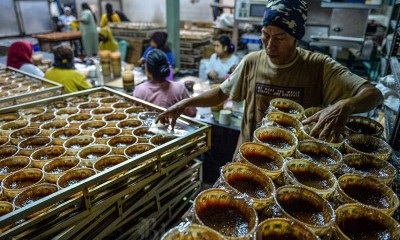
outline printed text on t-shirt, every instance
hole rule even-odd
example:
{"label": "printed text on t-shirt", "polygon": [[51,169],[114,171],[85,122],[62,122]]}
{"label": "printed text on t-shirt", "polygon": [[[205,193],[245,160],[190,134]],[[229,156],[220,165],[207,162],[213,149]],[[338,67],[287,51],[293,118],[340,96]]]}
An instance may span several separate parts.
{"label": "printed text on t-shirt", "polygon": [[261,95],[268,96],[274,98],[286,98],[291,99],[301,104],[303,100],[304,88],[286,87],[276,86],[267,84],[257,83],[256,84],[256,93],[257,95]]}

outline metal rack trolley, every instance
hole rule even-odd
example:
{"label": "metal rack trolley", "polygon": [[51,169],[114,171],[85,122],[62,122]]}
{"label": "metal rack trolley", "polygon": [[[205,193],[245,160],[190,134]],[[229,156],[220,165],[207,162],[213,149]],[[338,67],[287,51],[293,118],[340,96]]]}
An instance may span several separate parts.
{"label": "metal rack trolley", "polygon": [[[66,188],[35,202],[30,205],[0,217],[0,228],[19,222],[9,230],[0,235],[0,239],[52,239],[92,239],[96,238],[119,239],[159,238],[162,231],[158,234],[151,229],[166,229],[167,225],[181,212],[186,205],[200,190],[202,179],[202,163],[193,159],[211,148],[210,126],[183,116],[177,120],[181,127],[190,129],[189,133],[124,162],[105,171],[97,174],[79,183]],[[47,104],[72,97],[84,96],[97,91],[106,91],[127,99],[150,110],[163,111],[160,107],[148,103],[111,89],[104,87],[49,98],[6,108],[0,109],[0,114]],[[20,221],[29,215],[52,205],[55,206],[47,212],[30,220]],[[110,177],[127,170],[126,173],[112,180],[105,180]],[[81,196],[72,199],[68,199],[72,194],[82,192]]]}
{"label": "metal rack trolley", "polygon": [[0,77],[4,78],[5,77],[22,77],[29,81],[34,82],[40,83],[40,84],[45,86],[45,88],[34,92],[30,92],[17,95],[4,97],[0,98],[0,107],[6,107],[28,102],[36,100],[50,97],[63,94],[63,85],[25,72],[19,70],[11,67],[8,67],[0,69]]}

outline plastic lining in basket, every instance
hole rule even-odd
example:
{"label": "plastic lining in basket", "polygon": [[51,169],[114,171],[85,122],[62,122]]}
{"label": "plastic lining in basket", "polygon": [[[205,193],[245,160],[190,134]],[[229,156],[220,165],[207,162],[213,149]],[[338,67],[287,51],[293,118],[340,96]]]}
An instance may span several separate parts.
{"label": "plastic lining in basket", "polygon": [[100,105],[102,106],[100,107],[111,107],[113,103],[121,102],[122,100],[121,98],[117,97],[104,97],[106,98],[102,98],[98,100]]}
{"label": "plastic lining in basket", "polygon": [[280,127],[284,129],[288,130],[292,132],[299,138],[301,134],[302,125],[300,121],[285,113],[281,112],[271,112],[267,114],[263,120],[262,126],[269,126]]}
{"label": "plastic lining in basket", "polygon": [[84,103],[88,103],[90,101],[89,97],[85,96],[78,96],[76,97],[71,97],[66,99],[68,103],[69,102],[72,106],[78,107],[77,106]]}
{"label": "plastic lining in basket", "polygon": [[335,192],[337,187],[337,180],[335,176],[329,171],[318,166],[312,162],[307,160],[299,159],[295,159],[290,161],[289,161],[284,164],[284,180],[285,184],[290,185],[296,185],[310,190],[316,193],[320,196],[326,199],[330,198]]}
{"label": "plastic lining in basket", "polygon": [[94,109],[96,109],[100,107],[100,104],[98,103],[92,102],[88,102],[90,103],[82,103],[78,105],[78,109],[80,109],[80,113],[89,113]]}
{"label": "plastic lining in basket", "polygon": [[89,97],[91,101],[96,101],[96,102],[100,99],[105,98],[110,96],[110,94],[111,93],[102,91],[99,91],[89,94]]}
{"label": "plastic lining in basket", "polygon": [[393,165],[388,162],[378,158],[361,154],[348,154],[343,157],[343,162],[346,166],[345,172],[350,173],[354,173],[359,174],[363,176],[373,177],[378,181],[387,185],[390,185],[396,177],[397,173],[396,169]]}
{"label": "plastic lining in basket", "polygon": [[376,157],[383,160],[387,160],[393,151],[389,144],[383,140],[379,138],[367,135],[359,134],[351,134],[346,137],[345,143],[345,147],[346,153],[357,153],[365,155],[370,156]]}
{"label": "plastic lining in basket", "polygon": [[27,168],[31,166],[31,161],[29,157],[21,156],[15,156],[11,157],[0,160],[0,181],[4,179],[7,176],[19,170]]}
{"label": "plastic lining in basket", "polygon": [[53,132],[51,135],[52,140],[55,145],[63,146],[64,143],[67,139],[80,135],[82,131],[80,129],[76,128],[62,128],[64,129],[59,129]]}
{"label": "plastic lining in basket", "polygon": [[179,137],[171,134],[158,134],[150,138],[149,143],[150,143],[156,146],[160,146],[166,143],[176,139]]}
{"label": "plastic lining in basket", "polygon": [[88,121],[90,122],[82,123],[79,127],[80,130],[81,128],[83,136],[84,135],[92,135],[94,132],[107,127],[108,123],[103,121]]}
{"label": "plastic lining in basket", "polygon": [[143,125],[143,122],[141,120],[137,119],[129,119],[117,123],[116,127],[120,128],[122,130],[122,134],[132,134],[133,129],[134,129]]}
{"label": "plastic lining in basket", "polygon": [[2,145],[6,145],[9,143],[14,144],[12,143],[11,143],[10,138],[5,136],[0,136],[0,146]]}
{"label": "plastic lining in basket", "polygon": [[16,121],[8,122],[7,122],[1,125],[0,128],[2,131],[1,135],[3,136],[7,136],[8,137],[10,133],[11,133],[16,130],[27,127],[29,126],[29,122],[26,120],[14,120]]}
{"label": "plastic lining in basket", "polygon": [[117,123],[123,121],[127,119],[129,117],[126,114],[122,113],[110,113],[112,114],[105,115],[102,120],[108,122],[108,125],[111,127],[115,127]]}
{"label": "plastic lining in basket", "polygon": [[73,115],[78,114],[80,110],[78,108],[74,107],[66,107],[68,108],[63,108],[56,111],[55,111],[54,115],[58,118],[56,119],[66,119],[70,116]]}
{"label": "plastic lining in basket", "polygon": [[46,108],[44,107],[35,107],[33,108],[29,108],[18,111],[22,118],[25,119],[30,119],[35,116],[39,115],[46,112]]}
{"label": "plastic lining in basket", "polygon": [[124,154],[129,158],[133,158],[139,156],[144,153],[154,148],[156,146],[146,143],[136,143],[129,147],[125,149],[125,150]]}
{"label": "plastic lining in basket", "polygon": [[19,151],[18,147],[10,145],[2,145],[4,146],[0,146],[0,160],[6,158],[11,157],[18,154],[16,153],[20,152]]}
{"label": "plastic lining in basket", "polygon": [[138,139],[134,136],[130,135],[118,135],[120,136],[112,137],[112,138],[108,140],[107,145],[111,147],[112,149],[112,154],[119,155],[124,155],[124,152],[126,148],[136,143],[137,143]]}
{"label": "plastic lining in basket", "polygon": [[372,208],[358,204],[346,204],[336,209],[335,231],[338,239],[348,240],[353,239],[400,239],[400,226],[397,221],[386,214]]}
{"label": "plastic lining in basket", "polygon": [[52,121],[56,119],[56,116],[54,114],[50,113],[43,113],[43,114],[35,116],[30,119],[30,126],[33,127],[40,127],[43,123]]}
{"label": "plastic lining in basket", "polygon": [[96,120],[102,120],[104,116],[115,112],[115,109],[110,107],[99,107],[101,108],[97,108],[90,111],[91,114],[94,118]]}
{"label": "plastic lining in basket", "polygon": [[346,130],[351,134],[364,134],[379,137],[381,136],[384,130],[384,127],[378,122],[372,119],[367,117],[357,116],[350,116],[347,123],[346,124]]}
{"label": "plastic lining in basket", "polygon": [[[15,131],[10,134],[10,143],[13,145],[18,145],[19,143],[25,139],[39,135],[40,135],[41,131],[39,128],[27,127],[28,128],[23,128]],[[3,143],[2,145],[4,145]]]}
{"label": "plastic lining in basket", "polygon": [[149,142],[150,138],[158,134],[159,134],[159,130],[157,128],[153,128],[148,126],[142,126],[134,129],[132,133],[133,133],[133,135],[137,137],[139,143],[145,143]]}
{"label": "plastic lining in basket", "polygon": [[379,182],[372,178],[368,177],[364,177],[360,175],[356,174],[345,174],[338,178],[338,195],[339,201],[342,201],[342,203],[359,203],[373,208],[381,211],[387,214],[391,215],[396,211],[399,206],[399,200],[395,193],[387,186]]}
{"label": "plastic lining in basket", "polygon": [[[96,174],[95,170],[88,168],[78,168],[68,171],[61,175],[57,181],[57,185],[58,185],[60,189],[66,188],[80,182],[81,181],[92,176]],[[69,198],[73,198],[82,195],[82,192],[78,192],[70,196]]]}
{"label": "plastic lining in basket", "polygon": [[19,154],[25,156],[29,156],[35,151],[38,149],[51,145],[52,141],[53,140],[49,137],[45,137],[38,136],[34,137],[28,138],[22,141],[18,144],[19,152]]}
{"label": "plastic lining in basket", "polygon": [[343,146],[345,138],[344,134],[340,134],[339,137],[340,138],[336,140],[338,141],[325,140],[325,141],[318,138],[315,138],[312,136],[310,134],[316,123],[314,122],[310,124],[303,125],[301,137],[302,141],[306,141],[307,140],[312,141],[316,141],[328,144],[330,146],[339,149]]}
{"label": "plastic lining in basket", "polygon": [[95,138],[95,142],[99,144],[107,144],[108,140],[109,140],[112,138],[120,135],[122,131],[121,130],[121,129],[114,127],[106,127],[108,128],[103,128],[93,132],[92,136]]}
{"label": "plastic lining in basket", "polygon": [[275,190],[275,186],[271,179],[262,172],[255,168],[249,165],[242,163],[229,163],[222,167],[221,172],[221,176],[222,184],[227,185],[227,190],[233,194],[241,197],[252,206],[255,210],[260,211],[273,201],[272,194]]}
{"label": "plastic lining in basket", "polygon": [[80,150],[77,155],[80,159],[83,166],[89,167],[93,167],[94,162],[98,159],[111,153],[111,147],[105,145],[97,144],[99,145],[94,145],[88,146]]}
{"label": "plastic lining in basket", "polygon": [[82,135],[80,136],[76,136],[69,139],[65,141],[63,145],[66,150],[66,155],[71,156],[76,156],[79,151],[83,148],[94,143],[95,142],[95,138],[91,136],[86,135]]}
{"label": "plastic lining in basket", "polygon": [[17,87],[9,90],[10,95],[20,95],[26,93],[28,93],[29,89],[29,88],[25,86],[23,87],[18,87],[20,86],[16,84]]}
{"label": "plastic lining in basket", "polygon": [[36,185],[40,183],[44,180],[44,175],[42,171],[42,170],[34,168],[27,168],[15,172],[6,177],[2,180],[2,184],[4,193],[4,196],[8,198],[8,199],[12,199],[19,193],[31,186]]}
{"label": "plastic lining in basket", "polygon": [[278,152],[284,157],[290,157],[294,153],[298,143],[297,137],[291,132],[287,130],[281,128],[275,127],[260,127],[254,131],[254,141],[269,146]]}
{"label": "plastic lining in basket", "polygon": [[147,111],[146,108],[145,108],[141,106],[137,106],[129,108],[128,108],[124,110],[124,113],[127,114],[130,119],[134,118],[138,118],[137,117],[139,113]]}
{"label": "plastic lining in basket", "polygon": [[64,173],[67,171],[80,167],[80,165],[81,161],[76,157],[70,156],[61,156],[63,157],[58,157],[44,164],[42,169],[45,175],[45,180],[52,183],[57,183],[58,178]]}
{"label": "plastic lining in basket", "polygon": [[288,219],[282,218],[273,218],[262,221],[259,225],[256,235],[256,239],[271,239],[271,240],[275,239],[308,240],[318,240],[319,238],[312,232],[302,224],[293,221]]}
{"label": "plastic lining in basket", "polygon": [[[28,188],[19,193],[14,199],[13,202],[15,209],[18,209],[26,206],[38,200],[54,193],[58,191],[58,186],[53,184],[46,183],[42,183]],[[51,209],[54,205],[52,205],[36,212],[26,217],[26,219],[31,219],[44,213]]]}
{"label": "plastic lining in basket", "polygon": [[308,141],[302,141],[298,144],[296,153],[296,157],[300,159],[304,159],[309,160],[313,162],[319,166],[332,172],[334,172],[340,168],[342,164],[342,154],[336,149],[330,146],[326,143],[321,142],[317,141],[312,141],[306,140]]}
{"label": "plastic lining in basket", "polygon": [[66,150],[64,147],[60,146],[48,146],[50,147],[45,147],[37,150],[32,153],[31,156],[32,164],[34,167],[42,169],[43,165],[53,159],[59,157],[63,156],[65,154]]}
{"label": "plastic lining in basket", "polygon": [[275,150],[265,145],[258,143],[247,142],[243,143],[239,149],[239,153],[240,161],[255,167],[274,180],[278,178],[281,174],[284,161],[283,157]]}
{"label": "plastic lining in basket", "polygon": [[43,123],[44,124],[40,125],[41,133],[43,136],[50,136],[54,131],[55,130],[63,128],[66,128],[70,126],[66,120],[54,120],[54,121]]}
{"label": "plastic lining in basket", "polygon": [[16,113],[4,113],[6,114],[1,114],[0,117],[0,123],[2,124],[8,122],[10,122],[21,119],[20,114]]}
{"label": "plastic lining in basket", "polygon": [[67,118],[67,122],[69,123],[70,128],[79,128],[80,125],[84,122],[91,121],[93,117],[91,114],[85,113],[80,113],[78,114],[72,115]]}
{"label": "plastic lining in basket", "polygon": [[291,100],[283,98],[275,98],[270,101],[269,112],[277,111],[286,113],[298,120],[301,120],[303,116],[304,112],[304,108],[299,104]]}
{"label": "plastic lining in basket", "polygon": [[156,112],[152,111],[154,112],[142,112],[138,113],[137,117],[141,120],[143,121],[144,125],[148,126],[152,126],[155,122],[155,121],[160,113]]}
{"label": "plastic lining in basket", "polygon": [[307,189],[296,186],[284,186],[277,189],[274,195],[274,203],[276,204],[277,208],[274,213],[274,217],[284,217],[300,223],[304,225],[318,236],[322,236],[331,235],[336,215],[332,207],[329,202],[315,193]]}
{"label": "plastic lining in basket", "polygon": [[131,102],[118,102],[113,104],[112,103],[112,108],[114,108],[117,113],[124,113],[125,109],[127,109],[133,106],[134,104]]}
{"label": "plastic lining in basket", "polygon": [[205,225],[217,231],[223,235],[224,239],[247,239],[255,233],[258,225],[258,217],[254,208],[247,205],[244,201],[233,198],[235,197],[224,190],[212,188],[199,193],[194,202],[194,222],[203,225]]}
{"label": "plastic lining in basket", "polygon": [[[108,155],[110,156],[105,156],[97,160],[93,165],[94,170],[99,173],[99,172],[106,171],[106,170],[115,166],[127,160],[128,159],[126,156],[120,155]],[[127,172],[127,170],[125,170],[120,173],[106,179],[106,180],[110,180],[115,178]]]}
{"label": "plastic lining in basket", "polygon": [[46,108],[47,106],[47,112],[53,113],[54,112],[58,110],[63,108],[67,108],[69,106],[68,102],[64,101],[58,101],[47,105]]}

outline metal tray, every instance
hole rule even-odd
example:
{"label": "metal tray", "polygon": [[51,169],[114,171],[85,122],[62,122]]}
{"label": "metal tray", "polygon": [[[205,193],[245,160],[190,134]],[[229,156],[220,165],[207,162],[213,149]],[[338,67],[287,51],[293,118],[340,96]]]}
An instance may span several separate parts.
{"label": "metal tray", "polygon": [[[8,96],[4,97],[0,97],[0,108],[11,106],[28,102],[33,101],[38,99],[42,99],[54,96],[61,95],[63,92],[63,85],[25,72],[19,70],[11,67],[8,67],[0,69],[0,78],[9,78],[14,79],[11,81],[20,81],[22,82],[17,84],[22,87],[24,83],[33,83],[37,86],[41,86],[41,88],[33,92],[30,88],[27,88],[25,92],[16,92],[14,93],[9,91]],[[0,95],[2,92],[0,90]]]}
{"label": "metal tray", "polygon": [[[167,128],[160,128],[164,131],[177,134],[179,137],[171,141],[84,180],[77,184],[70,186],[20,209],[0,217],[0,229],[11,224],[19,223],[0,235],[0,239],[12,237],[16,239],[26,238],[39,239],[48,238],[67,239],[78,239],[85,238],[85,234],[81,233],[84,225],[84,233],[104,236],[108,236],[127,224],[138,219],[132,217],[133,210],[140,212],[148,207],[149,202],[154,202],[156,207],[146,213],[157,218],[158,214],[165,213],[165,208],[170,202],[163,198],[164,194],[189,197],[193,195],[193,191],[197,192],[202,181],[202,171],[193,169],[193,158],[209,150],[211,143],[211,130],[209,125],[195,121],[182,115],[177,122],[177,130],[172,132]],[[123,98],[152,110],[160,112],[164,109],[106,87],[102,87],[49,98],[0,109],[0,114],[12,112],[28,108],[41,106],[74,97],[85,96],[100,91],[105,91]],[[53,205],[58,204],[42,215],[29,220],[21,220],[34,213]],[[100,227],[104,219],[112,218],[107,226]],[[82,191],[83,195],[69,200],[68,197]],[[105,180],[116,175],[120,176],[111,180]],[[184,193],[179,190],[190,186]],[[188,182],[187,186],[181,186],[181,182]],[[136,213],[139,218],[144,216]],[[171,189],[166,191],[168,185]],[[120,174],[126,170],[126,174]],[[135,226],[140,228],[140,224]]]}

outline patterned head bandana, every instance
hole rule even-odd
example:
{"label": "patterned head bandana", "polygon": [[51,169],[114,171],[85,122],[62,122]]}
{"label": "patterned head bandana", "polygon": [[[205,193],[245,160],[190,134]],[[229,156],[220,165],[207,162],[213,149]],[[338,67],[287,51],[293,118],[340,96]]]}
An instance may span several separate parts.
{"label": "patterned head bandana", "polygon": [[307,19],[307,10],[308,10],[306,2],[303,0],[271,0],[267,3],[263,21],[263,26],[273,25],[282,29],[294,37],[299,40],[304,36],[305,30],[305,23]]}

